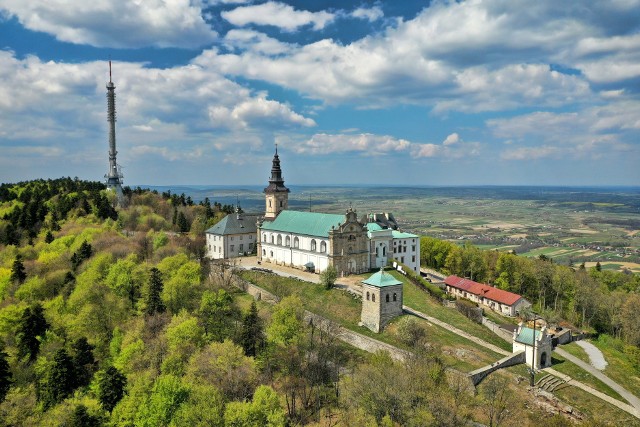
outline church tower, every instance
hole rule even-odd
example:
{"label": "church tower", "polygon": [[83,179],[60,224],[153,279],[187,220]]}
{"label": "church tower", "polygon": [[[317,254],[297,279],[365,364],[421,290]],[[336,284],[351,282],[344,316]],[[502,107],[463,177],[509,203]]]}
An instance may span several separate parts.
{"label": "church tower", "polygon": [[266,205],[265,214],[265,221],[273,221],[282,210],[288,209],[288,194],[290,191],[284,184],[281,167],[276,144],[276,148],[272,163],[271,176],[268,187],[264,189]]}

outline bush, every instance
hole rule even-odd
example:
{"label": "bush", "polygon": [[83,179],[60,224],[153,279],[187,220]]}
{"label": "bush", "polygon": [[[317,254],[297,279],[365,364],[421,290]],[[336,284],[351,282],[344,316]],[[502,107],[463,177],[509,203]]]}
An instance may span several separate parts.
{"label": "bush", "polygon": [[337,270],[334,266],[330,265],[320,275],[320,283],[328,290],[333,287],[338,276]]}
{"label": "bush", "polygon": [[473,321],[480,324],[482,323],[482,309],[476,304],[469,300],[463,299],[457,299],[455,305],[456,303],[456,309],[468,318]]}

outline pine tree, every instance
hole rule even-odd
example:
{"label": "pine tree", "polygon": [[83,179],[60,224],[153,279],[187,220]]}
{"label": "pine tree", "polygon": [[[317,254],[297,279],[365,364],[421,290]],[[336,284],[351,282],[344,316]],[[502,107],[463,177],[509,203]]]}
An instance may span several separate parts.
{"label": "pine tree", "polygon": [[88,413],[87,406],[80,404],[75,409],[69,421],[69,427],[100,427],[101,423],[99,418]]}
{"label": "pine tree", "polygon": [[22,258],[20,254],[17,254],[12,266],[10,280],[22,284],[25,280],[27,276],[26,275],[24,266],[22,262]]}
{"label": "pine tree", "polygon": [[166,308],[161,298],[161,294],[163,289],[163,284],[161,274],[159,270],[155,267],[150,270],[151,275],[149,285],[149,291],[147,299],[146,310],[146,314],[151,315],[164,312]]}
{"label": "pine tree", "polygon": [[126,384],[126,377],[114,367],[110,365],[99,378],[98,385],[97,397],[103,407],[106,411],[111,412],[124,395],[124,392]]}
{"label": "pine tree", "polygon": [[94,347],[90,345],[85,337],[81,337],[72,343],[73,355],[73,363],[75,371],[75,386],[85,386],[89,384],[92,376],[95,363],[93,352]]}
{"label": "pine tree", "polygon": [[49,244],[50,243],[54,241],[54,237],[51,231],[49,230],[48,230],[45,236],[45,243]]}
{"label": "pine tree", "polygon": [[600,262],[598,261],[595,266],[596,271],[600,272],[602,269]]}
{"label": "pine tree", "polygon": [[18,324],[16,335],[18,351],[19,357],[29,356],[29,361],[35,360],[38,354],[40,346],[40,342],[37,338],[44,335],[49,327],[44,315],[43,309],[40,304],[36,304],[25,309]]}
{"label": "pine tree", "polygon": [[252,303],[248,313],[243,317],[242,327],[240,337],[240,344],[243,348],[246,355],[249,356],[255,356],[262,345],[263,331],[261,321],[258,315],[257,307],[255,301]]}
{"label": "pine tree", "polygon": [[2,350],[0,350],[0,402],[4,401],[5,398],[11,386],[12,382],[12,375],[8,361],[8,354]]}
{"label": "pine tree", "polygon": [[54,405],[62,401],[72,394],[75,385],[74,374],[75,373],[72,359],[68,354],[65,349],[60,349],[55,353],[53,362],[49,369],[45,372],[44,378],[42,378],[38,385],[38,398],[43,404],[45,410]]}
{"label": "pine tree", "polygon": [[185,216],[183,212],[179,212],[178,214],[177,221],[177,225],[180,232],[188,232],[190,227]]}

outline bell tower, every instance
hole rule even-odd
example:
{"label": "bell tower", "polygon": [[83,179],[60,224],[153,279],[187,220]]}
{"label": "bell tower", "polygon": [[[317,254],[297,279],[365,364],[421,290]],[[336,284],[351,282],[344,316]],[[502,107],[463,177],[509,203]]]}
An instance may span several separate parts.
{"label": "bell tower", "polygon": [[265,220],[269,221],[273,221],[282,210],[288,209],[288,194],[290,191],[284,184],[284,180],[282,176],[282,171],[280,165],[280,161],[277,150],[277,143],[276,148],[272,163],[271,176],[269,180],[269,185],[264,189],[266,206],[265,207]]}

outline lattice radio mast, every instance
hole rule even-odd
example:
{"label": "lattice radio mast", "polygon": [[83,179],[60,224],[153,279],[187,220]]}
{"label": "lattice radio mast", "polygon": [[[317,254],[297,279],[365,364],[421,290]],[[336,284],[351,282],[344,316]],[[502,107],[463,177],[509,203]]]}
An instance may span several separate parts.
{"label": "lattice radio mast", "polygon": [[109,172],[105,175],[107,188],[116,192],[118,199],[118,203],[121,204],[123,199],[122,186],[123,177],[120,166],[117,164],[116,157],[117,153],[116,146],[116,140],[115,125],[116,119],[115,96],[115,86],[112,81],[111,68],[111,61],[109,61],[109,81],[106,86],[107,92],[107,113],[109,125]]}

